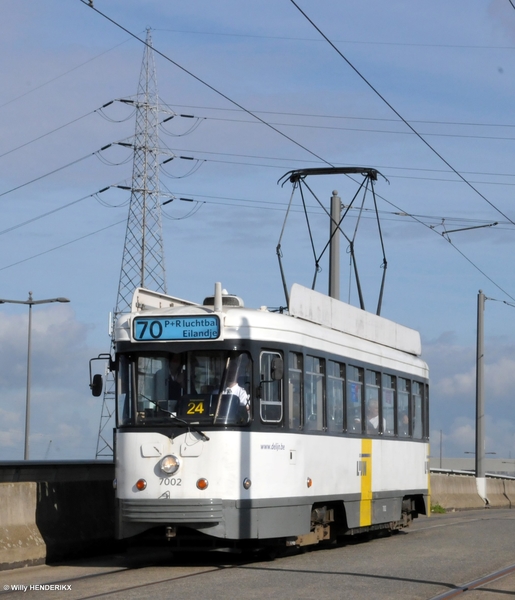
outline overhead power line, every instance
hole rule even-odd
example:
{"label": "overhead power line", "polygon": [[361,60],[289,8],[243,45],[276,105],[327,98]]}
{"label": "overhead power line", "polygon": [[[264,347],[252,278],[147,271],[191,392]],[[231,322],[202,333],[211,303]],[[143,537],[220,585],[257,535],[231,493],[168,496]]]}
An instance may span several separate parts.
{"label": "overhead power line", "polygon": [[[482,45],[460,44],[434,44],[426,43],[394,42],[372,40],[339,40],[334,40],[335,43],[347,44],[366,45],[397,46],[406,47],[450,48],[453,49],[477,49],[482,50],[486,49],[503,50],[514,50],[515,46],[496,46]],[[289,41],[296,41],[320,43],[322,40],[314,38],[309,38],[289,36],[280,36],[218,32],[164,29],[165,28],[157,28],[156,31],[164,31],[192,35],[205,35],[265,39],[271,39]],[[507,0],[513,5],[511,0]]]}
{"label": "overhead power line", "polygon": [[1,158],[18,150],[25,147],[66,127],[77,122],[90,115],[95,113],[97,111],[91,111],[66,123],[54,129],[31,140],[12,149],[0,154],[0,158]]}
{"label": "overhead power line", "polygon": [[[175,148],[173,152],[189,152],[210,155],[245,158],[263,160],[271,160],[291,163],[298,162],[298,158],[260,155],[253,155],[238,153],[233,153],[215,152],[202,150],[179,148]],[[436,169],[417,167],[401,167],[389,165],[374,165],[379,170],[386,170],[411,171],[427,173],[448,173],[447,169]],[[504,177],[515,178],[515,173],[502,173],[475,171],[463,171],[468,175],[499,177]],[[318,161],[303,159],[303,163],[310,163],[317,164]],[[346,162],[344,166],[359,166],[361,165]],[[477,182],[480,183],[492,183],[490,182]],[[392,174],[388,177],[395,177]],[[338,163],[336,166],[340,166]]]}
{"label": "overhead power line", "polygon": [[[322,36],[359,76],[382,100],[394,113],[436,156],[469,187],[495,210],[501,214],[506,220],[515,225],[515,223],[482,194],[432,147],[415,129],[412,125],[405,120],[395,109],[366,79],[346,58],[300,8],[293,0],[291,0],[292,4],[296,7]],[[163,53],[154,48],[155,51],[166,60],[238,108],[242,110],[251,116],[293,143],[328,165],[333,166],[333,165],[272,125],[259,117],[258,115],[242,106],[238,103],[179,64]],[[82,3],[90,7],[114,25],[127,33],[139,41],[143,44],[147,45],[143,40],[131,32],[114,20],[94,7],[92,3],[85,0],[81,0]],[[495,283],[495,285],[511,298],[508,293]],[[489,280],[493,282],[490,278],[483,273]],[[434,229],[429,229],[436,233]],[[388,203],[395,206],[392,202]],[[461,253],[456,247],[457,252]],[[468,258],[466,259],[473,264]]]}
{"label": "overhead power line", "polygon": [[[218,95],[262,123],[264,125],[326,164],[333,167],[332,164],[302,144],[278,129],[219,90],[160,51],[153,47],[154,52],[158,54],[163,58]],[[124,31],[143,44],[148,46],[147,42],[99,10],[91,3],[85,0],[79,0],[85,5],[89,7],[117,27]]]}
{"label": "overhead power line", "polygon": [[[341,57],[370,88],[419,139],[471,189],[495,210],[511,223],[515,224],[515,222],[478,190],[434,148],[424,138],[378,91],[342,53],[334,44],[297,4],[294,0],[289,0],[297,9]],[[160,51],[154,48],[155,52],[199,82],[268,127],[328,165],[333,166],[330,162],[323,158],[281,131],[251,111],[247,109],[219,90],[205,81]],[[85,0],[79,0],[84,4],[91,8],[100,15],[142,43],[146,45],[146,42],[135,34]]]}
{"label": "overhead power line", "polygon": [[[479,135],[451,133],[437,132],[426,132],[418,134],[413,131],[397,131],[377,129],[372,129],[352,127],[347,127],[300,123],[285,123],[269,122],[269,124],[276,126],[304,128],[340,131],[351,131],[380,134],[397,135],[411,135],[435,137],[463,138],[468,139],[479,139],[505,141],[514,141],[515,137]],[[214,121],[221,121],[242,123],[259,124],[254,121],[245,121],[241,119],[232,119],[217,117],[203,117],[204,119]]]}
{"label": "overhead power line", "polygon": [[[392,202],[382,198],[386,202],[398,210],[395,212],[386,213],[395,217],[404,218],[409,218],[446,240],[470,265],[480,273],[502,292],[515,301],[515,299],[458,248],[451,240],[436,229],[435,224],[432,225],[424,221],[433,220],[441,224],[445,222],[464,223],[482,223],[478,220],[454,217],[442,217],[426,215],[408,214]],[[276,203],[238,198],[221,197],[198,194],[191,194],[197,197],[211,198],[216,201],[208,203],[235,207],[234,201],[252,203],[264,205],[271,204],[275,206],[247,206],[240,203],[239,207],[266,210],[279,210],[286,211],[289,206],[278,207]],[[0,268],[1,271],[34,259],[82,240],[127,221],[123,219],[108,226],[94,231],[47,250],[25,258]],[[106,191],[111,187],[124,187],[115,185],[106,187],[94,193],[69,203],[59,208],[14,226],[4,231],[0,231],[0,235],[21,227],[78,203],[86,198],[95,196]],[[205,201],[197,201],[187,198],[176,198],[190,202],[197,202],[197,206],[182,218],[187,218],[196,212]],[[228,200],[232,202],[223,202],[219,200]]]}
{"label": "overhead power line", "polygon": [[101,57],[129,41],[129,39],[127,39],[122,42],[103,52],[80,64],[37,86],[0,105],[0,109],[20,99],[25,96],[30,94],[50,84],[74,71],[95,60]]}
{"label": "overhead power line", "polygon": [[2,271],[39,257],[72,244],[87,238],[111,228],[126,222],[126,219],[123,219],[107,226],[74,239],[34,255],[25,258],[0,268],[0,271]]}
{"label": "overhead power line", "polygon": [[[267,114],[285,116],[291,116],[327,119],[350,120],[356,120],[398,123],[398,119],[373,117],[366,117],[339,115],[329,115],[317,113],[302,113],[278,111],[256,110],[251,111],[257,114]],[[464,126],[482,127],[515,128],[515,124],[493,123],[464,122],[456,121],[442,121],[428,120],[412,119],[410,123],[430,124]],[[240,112],[234,108],[176,104],[175,106],[192,109],[211,110],[226,112]]]}
{"label": "overhead power line", "polygon": [[37,181],[39,181],[49,176],[81,162],[93,156],[98,155],[102,152],[111,147],[114,144],[109,144],[104,146],[98,150],[73,161],[37,177],[31,180],[0,193],[0,197],[1,197],[18,190],[31,184]]}
{"label": "overhead power line", "polygon": [[393,106],[365,77],[345,56],[325,34],[303,10],[299,6],[294,0],[289,0],[304,17],[319,33],[347,64],[363,81],[394,113],[419,139],[471,189],[494,209],[506,219],[515,225],[515,222],[496,206],[477,189],[438,152]]}
{"label": "overhead power line", "polygon": [[0,197],[4,196],[15,191],[27,186],[33,183],[65,169],[86,159],[96,154],[95,152],[89,154],[64,165],[58,168],[53,170],[15,187],[0,193]]}
{"label": "overhead power line", "polygon": [[[204,163],[210,163],[225,164],[263,168],[284,169],[284,165],[278,164],[267,164],[251,162],[224,160],[191,156],[179,156],[175,155],[162,163],[162,165],[166,164],[175,159],[191,161],[195,161],[196,163],[194,168],[184,175],[180,176],[172,175],[164,171],[166,175],[176,178],[180,178],[188,176],[195,172]],[[441,182],[459,184],[463,184],[462,179],[454,179],[434,177],[429,177],[387,174],[389,179],[405,179],[422,181]],[[197,150],[200,154],[241,157],[246,158],[270,160],[281,162],[299,162],[299,159],[258,156],[210,152],[209,151]],[[476,184],[504,186],[515,186],[515,182],[481,181],[474,181]],[[428,169],[406,168],[406,170],[415,171],[422,171],[440,173],[450,173],[446,170]],[[515,177],[515,174],[476,173],[470,172],[467,174],[484,175],[506,177]],[[404,170],[400,167],[384,167],[377,166],[378,169],[386,169],[391,168],[393,169]],[[315,161],[303,161],[303,163],[311,163]],[[344,166],[354,166],[347,163]],[[334,166],[340,166],[336,162]]]}

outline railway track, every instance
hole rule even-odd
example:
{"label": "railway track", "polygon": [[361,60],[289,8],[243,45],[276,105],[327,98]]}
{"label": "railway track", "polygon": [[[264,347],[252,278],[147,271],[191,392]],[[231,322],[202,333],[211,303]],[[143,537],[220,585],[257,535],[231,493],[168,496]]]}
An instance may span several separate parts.
{"label": "railway track", "polygon": [[[486,589],[485,586],[500,581],[510,575],[515,575],[515,564],[514,564],[499,570],[495,571],[456,588],[433,597],[431,600],[449,600],[453,598],[462,598],[464,600],[470,596],[469,592],[473,592],[474,599],[479,598],[477,592],[482,591],[489,594],[507,593],[515,596],[515,578],[513,578],[513,589],[500,591],[491,589]],[[511,588],[511,583],[509,587]]]}

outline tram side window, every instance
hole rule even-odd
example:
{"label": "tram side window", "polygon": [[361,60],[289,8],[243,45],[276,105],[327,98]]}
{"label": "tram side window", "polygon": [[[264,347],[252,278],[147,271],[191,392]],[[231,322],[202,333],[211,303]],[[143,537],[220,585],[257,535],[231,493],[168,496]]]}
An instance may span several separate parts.
{"label": "tram side window", "polygon": [[423,388],[422,383],[414,381],[412,385],[412,411],[413,433],[413,437],[416,439],[421,439],[423,432],[422,398]]}
{"label": "tram side window", "polygon": [[278,380],[274,378],[274,372],[278,360],[282,362],[280,354],[275,352],[262,352],[260,359],[260,410],[261,420],[264,422],[278,423],[282,421],[283,413],[282,386],[282,379]]}
{"label": "tram side window", "polygon": [[329,360],[327,364],[327,394],[326,398],[327,422],[327,427],[328,431],[337,432],[342,432],[344,425],[344,396],[345,374],[345,366],[344,364]]}
{"label": "tram side window", "polygon": [[324,360],[316,357],[307,355],[305,359],[305,378],[304,397],[305,417],[304,422],[307,430],[323,430],[323,408],[324,386]]}
{"label": "tram side window", "polygon": [[429,438],[429,385],[425,384],[424,387],[424,398],[423,402],[424,408],[424,438],[427,439]]}
{"label": "tram side window", "polygon": [[395,397],[396,377],[387,374],[383,374],[382,401],[382,413],[384,424],[384,434],[387,436],[393,436],[395,432],[395,421],[394,417],[395,413]]}
{"label": "tram side window", "polygon": [[365,384],[365,402],[366,424],[366,433],[373,434],[382,433],[384,426],[380,413],[379,399],[381,379],[380,373],[378,372],[367,370],[365,375],[366,379]]}
{"label": "tram side window", "polygon": [[363,394],[363,377],[364,379],[363,369],[349,365],[347,368],[347,402],[346,407],[347,427],[347,431],[351,433],[362,433],[362,416]]}
{"label": "tram side window", "polygon": [[410,426],[410,381],[400,377],[398,379],[398,392],[397,399],[398,403],[397,420],[398,433],[399,437],[407,437],[411,435]]}
{"label": "tram side window", "polygon": [[298,429],[302,426],[301,417],[302,395],[302,354],[291,352],[289,355],[289,386],[288,403],[289,427],[293,429]]}

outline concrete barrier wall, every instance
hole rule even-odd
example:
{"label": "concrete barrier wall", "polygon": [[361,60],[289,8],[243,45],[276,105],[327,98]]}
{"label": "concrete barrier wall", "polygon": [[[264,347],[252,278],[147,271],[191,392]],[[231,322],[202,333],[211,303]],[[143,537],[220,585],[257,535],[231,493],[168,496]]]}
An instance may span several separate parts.
{"label": "concrete barrier wall", "polygon": [[486,483],[486,490],[488,502],[491,508],[511,508],[511,502],[506,493],[506,480],[502,479],[487,478]]}
{"label": "concrete barrier wall", "polygon": [[114,464],[85,461],[81,462],[41,463],[0,463],[0,570],[54,561],[110,551],[116,548],[114,537],[114,494],[112,484],[114,473]]}
{"label": "concrete barrier wall", "polygon": [[116,545],[114,538],[114,495],[111,482],[93,482],[40,482],[0,483],[0,570],[25,565],[54,562],[64,559],[99,554],[115,549]]}
{"label": "concrete barrier wall", "polygon": [[448,473],[431,473],[430,483],[431,485],[431,505],[438,505],[447,510],[453,510],[480,508],[484,508],[485,504],[477,492],[476,482],[475,477],[468,475],[459,475]]}
{"label": "concrete barrier wall", "polygon": [[515,508],[515,480],[504,480],[505,489],[505,493],[507,497],[510,502],[510,508]]}
{"label": "concrete barrier wall", "polygon": [[493,476],[486,477],[486,494],[488,502],[486,504],[478,493],[475,476],[467,474],[450,473],[431,473],[431,505],[438,505],[447,510],[459,510],[488,507],[493,508],[515,508],[515,480],[511,479],[497,478]]}
{"label": "concrete barrier wall", "polygon": [[46,556],[46,548],[45,543],[36,524],[37,484],[33,482],[26,482],[22,483],[0,483],[0,569],[44,563]]}

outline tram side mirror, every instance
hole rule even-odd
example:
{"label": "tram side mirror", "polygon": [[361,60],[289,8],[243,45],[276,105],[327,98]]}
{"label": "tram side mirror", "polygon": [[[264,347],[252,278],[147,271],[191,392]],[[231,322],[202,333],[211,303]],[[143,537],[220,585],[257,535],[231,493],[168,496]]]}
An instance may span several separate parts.
{"label": "tram side mirror", "polygon": [[282,357],[274,357],[271,362],[271,374],[272,380],[276,381],[282,379],[284,374],[284,365]]}
{"label": "tram side mirror", "polygon": [[92,381],[90,384],[91,391],[93,396],[96,397],[100,396],[102,392],[103,386],[103,379],[101,374],[95,374],[92,379]]}
{"label": "tram side mirror", "polygon": [[92,365],[93,361],[100,360],[107,364],[109,371],[113,371],[115,367],[115,364],[110,354],[104,353],[95,358],[90,359],[89,366],[90,388],[93,396],[97,397],[102,394],[103,384],[103,378],[101,374],[92,375]]}

